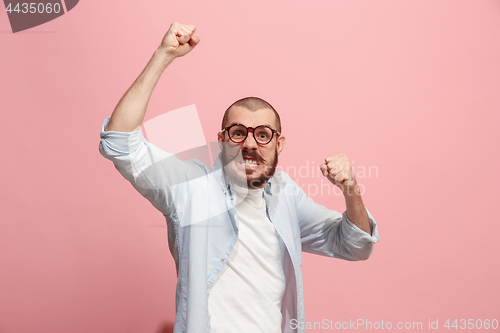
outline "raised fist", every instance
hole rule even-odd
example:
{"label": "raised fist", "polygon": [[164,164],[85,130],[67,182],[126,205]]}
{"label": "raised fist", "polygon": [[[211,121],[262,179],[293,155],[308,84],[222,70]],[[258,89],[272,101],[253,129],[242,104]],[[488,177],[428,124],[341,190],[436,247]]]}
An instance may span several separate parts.
{"label": "raised fist", "polygon": [[168,54],[176,57],[180,57],[188,53],[198,44],[200,40],[199,36],[194,34],[196,27],[192,25],[181,24],[177,22],[173,22],[164,37],[159,48],[159,49]]}
{"label": "raised fist", "polygon": [[341,189],[344,194],[359,194],[359,189],[357,188],[357,184],[353,170],[349,159],[346,155],[342,154],[335,154],[337,155],[332,155],[325,158],[325,163],[321,164],[320,168],[324,176]]}

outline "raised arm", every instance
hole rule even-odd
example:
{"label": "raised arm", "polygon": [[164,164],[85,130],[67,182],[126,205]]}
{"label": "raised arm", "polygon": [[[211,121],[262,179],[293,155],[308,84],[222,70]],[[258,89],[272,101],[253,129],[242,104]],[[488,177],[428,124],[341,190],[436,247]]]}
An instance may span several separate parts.
{"label": "raised arm", "polygon": [[188,53],[200,42],[200,37],[194,34],[196,29],[195,25],[185,25],[174,21],[165,35],[160,45],[142,72],[125,94],[121,99],[113,112],[105,130],[106,131],[131,132],[138,129],[142,124],[150,97],[155,86],[164,70],[176,57],[180,57]]}
{"label": "raised arm", "polygon": [[328,180],[341,189],[345,197],[347,216],[357,227],[372,236],[372,232],[366,209],[363,203],[357,182],[348,157],[343,154],[330,155],[325,159],[325,163],[321,164],[320,168],[324,175]]}

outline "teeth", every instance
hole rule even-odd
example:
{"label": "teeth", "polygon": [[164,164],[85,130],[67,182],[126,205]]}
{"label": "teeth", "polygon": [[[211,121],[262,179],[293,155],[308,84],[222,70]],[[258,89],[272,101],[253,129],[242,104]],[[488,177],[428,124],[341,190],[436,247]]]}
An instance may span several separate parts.
{"label": "teeth", "polygon": [[248,166],[257,166],[259,165],[257,161],[251,160],[243,160],[243,165]]}

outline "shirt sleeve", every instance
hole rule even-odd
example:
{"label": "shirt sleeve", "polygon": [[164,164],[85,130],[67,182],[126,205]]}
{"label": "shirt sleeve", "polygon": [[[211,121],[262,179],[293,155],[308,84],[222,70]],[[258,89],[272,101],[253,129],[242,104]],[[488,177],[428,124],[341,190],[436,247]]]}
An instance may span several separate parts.
{"label": "shirt sleeve", "polygon": [[[99,150],[102,156],[112,161],[122,176],[130,182],[137,191],[147,199],[160,211],[166,216],[170,216],[176,212],[174,203],[182,203],[188,194],[183,192],[184,186],[174,186],[185,183],[205,172],[196,164],[179,160],[175,155],[164,151],[150,143],[141,135],[140,130],[129,132],[104,131],[110,117],[107,117],[101,127]],[[176,187],[177,191],[171,191],[172,187]]]}
{"label": "shirt sleeve", "polygon": [[379,239],[377,224],[368,210],[367,212],[372,233],[371,235],[361,230],[352,222],[348,219],[346,211],[342,214],[318,204],[308,197],[300,187],[294,182],[295,186],[296,204],[301,236],[302,250],[306,252],[353,261],[368,259],[373,250],[373,246]]}

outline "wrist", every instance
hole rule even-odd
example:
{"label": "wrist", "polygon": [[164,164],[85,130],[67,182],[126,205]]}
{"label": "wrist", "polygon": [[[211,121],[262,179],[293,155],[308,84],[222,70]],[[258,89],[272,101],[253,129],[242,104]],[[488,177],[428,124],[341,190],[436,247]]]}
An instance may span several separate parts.
{"label": "wrist", "polygon": [[177,57],[167,52],[160,47],[159,48],[155,50],[155,52],[153,56],[153,59],[157,60],[161,65],[164,70],[165,68]]}
{"label": "wrist", "polygon": [[355,180],[353,184],[348,186],[344,185],[342,189],[342,192],[345,197],[347,197],[360,196],[361,194],[360,189],[356,181]]}

